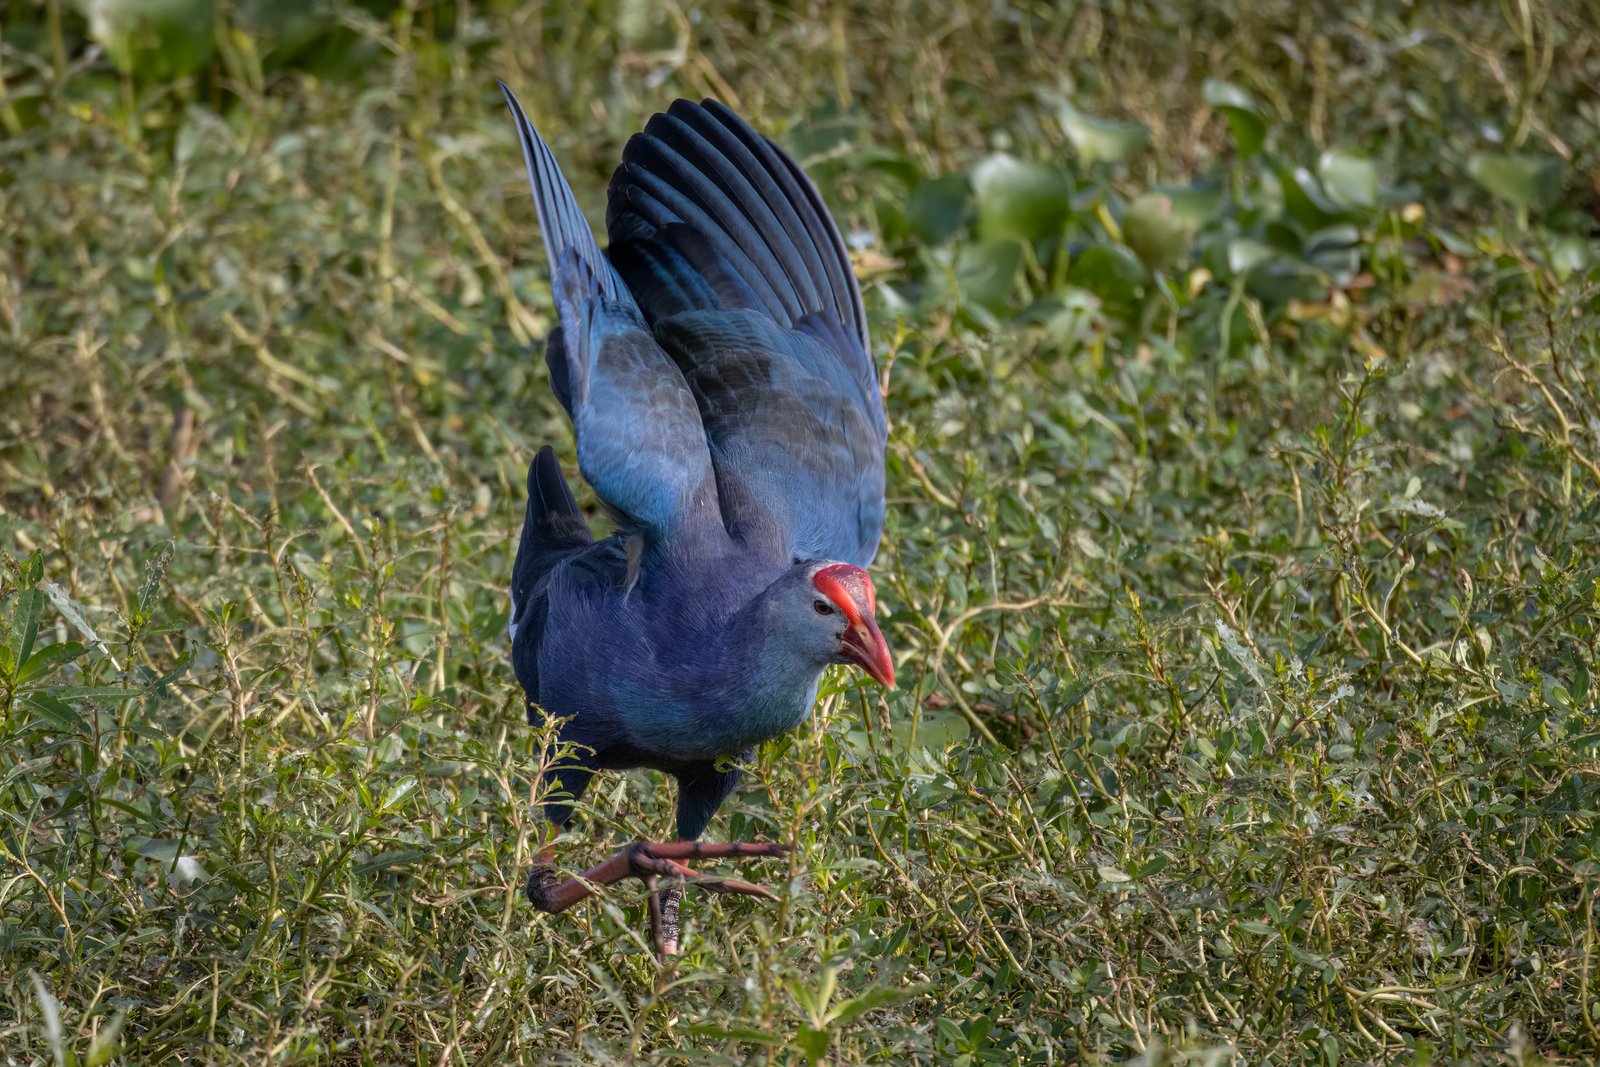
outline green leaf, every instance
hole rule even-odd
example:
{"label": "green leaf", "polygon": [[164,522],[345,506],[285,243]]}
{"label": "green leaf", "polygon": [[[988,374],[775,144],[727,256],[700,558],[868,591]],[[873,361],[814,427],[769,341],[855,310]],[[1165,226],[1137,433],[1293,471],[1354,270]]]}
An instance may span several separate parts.
{"label": "green leaf", "polygon": [[114,66],[121,72],[152,81],[169,81],[191,75],[210,59],[215,50],[217,0],[80,0],[89,28],[90,36],[104,47]]}
{"label": "green leaf", "polygon": [[1186,186],[1157,186],[1153,191],[1166,197],[1171,205],[1173,215],[1194,231],[1216,218],[1227,204],[1227,192],[1221,181],[1207,179],[1198,181]]}
{"label": "green leaf", "polygon": [[1017,275],[1023,263],[1023,247],[1016,239],[998,239],[978,242],[962,247],[955,263],[955,281],[960,301],[995,310],[1002,308],[1013,296]]}
{"label": "green leaf", "polygon": [[1229,271],[1235,274],[1244,274],[1257,266],[1278,256],[1279,252],[1269,244],[1247,237],[1240,237],[1227,242],[1227,264]]}
{"label": "green leaf", "polygon": [[1552,202],[1559,196],[1564,166],[1561,159],[1551,156],[1476,153],[1468,160],[1468,172],[1477,183],[1493,195],[1521,210],[1526,210]]}
{"label": "green leaf", "polygon": [[1106,243],[1091,246],[1074,260],[1068,270],[1066,280],[1069,284],[1095,293],[1101,300],[1107,312],[1126,321],[1132,321],[1143,296],[1149,274],[1142,261],[1126,245]]}
{"label": "green leaf", "polygon": [[912,192],[905,207],[905,221],[912,234],[926,244],[940,244],[959,233],[965,226],[972,213],[973,205],[973,192],[965,174],[952,174],[920,183]]}
{"label": "green leaf", "polygon": [[1379,177],[1376,164],[1365,156],[1339,149],[1331,149],[1323,152],[1318,162],[1318,174],[1325,189],[1333,200],[1346,207],[1373,208],[1378,203]]}
{"label": "green leaf", "polygon": [[53,582],[44,582],[40,587],[55,607],[69,623],[83,635],[87,644],[91,647],[103,647],[103,643],[97,634],[85,619],[78,606],[63,587]]}
{"label": "green leaf", "polygon": [[89,733],[89,726],[86,720],[69,704],[50,694],[41,692],[29,694],[25,703],[38,713],[40,717],[62,733]]}
{"label": "green leaf", "polygon": [[1321,180],[1304,167],[1283,167],[1276,172],[1281,193],[1283,211],[1294,220],[1305,226],[1318,227],[1343,216],[1345,212],[1340,203],[1328,194]]}
{"label": "green leaf", "polygon": [[1141,879],[1150,877],[1165,869],[1169,864],[1167,857],[1162,855],[1157,855],[1139,867],[1139,875]]}
{"label": "green leaf", "polygon": [[68,641],[44,647],[30,657],[16,672],[16,681],[21,684],[50,671],[83,655],[88,650],[80,642]]}
{"label": "green leaf", "polygon": [[1258,154],[1263,146],[1267,130],[1267,124],[1254,100],[1242,89],[1228,82],[1212,79],[1204,82],[1203,95],[1205,102],[1222,114],[1228,123],[1237,149],[1241,156],[1248,157]]}
{"label": "green leaf", "polygon": [[1131,203],[1122,221],[1123,238],[1129,248],[1152,270],[1165,269],[1182,260],[1188,252],[1195,229],[1188,221],[1175,215],[1171,198],[1161,193],[1144,193]]}
{"label": "green leaf", "polygon": [[846,1023],[868,1012],[900,1003],[927,990],[928,986],[916,986],[901,988],[882,985],[869,988],[856,996],[842,1002],[828,1013],[827,1020],[832,1024]]}
{"label": "green leaf", "polygon": [[972,171],[972,183],[979,209],[979,235],[986,239],[1013,238],[1035,240],[1060,232],[1070,214],[1073,186],[1067,175],[1051,165],[1020,160],[1004,154],[994,154],[977,164]]}
{"label": "green leaf", "polygon": [[382,852],[353,867],[354,873],[358,875],[368,875],[387,870],[410,867],[431,857],[434,853],[419,849],[401,849]]}
{"label": "green leaf", "polygon": [[20,631],[19,642],[15,655],[15,663],[25,665],[28,661],[37,636],[38,621],[45,598],[39,589],[28,589],[19,594],[13,616],[14,626]]}
{"label": "green leaf", "polygon": [[54,694],[65,699],[103,701],[112,702],[134,698],[142,695],[143,690],[114,686],[68,686],[55,689]]}
{"label": "green leaf", "polygon": [[1149,129],[1142,124],[1115,121],[1093,117],[1080,111],[1069,102],[1063,100],[1057,104],[1057,117],[1077,156],[1087,165],[1103,162],[1124,163],[1147,144]]}
{"label": "green leaf", "polygon": [[953,711],[941,711],[937,712],[924,710],[918,720],[907,718],[891,723],[891,734],[897,746],[908,747],[913,743],[913,733],[916,746],[941,754],[952,745],[964,742],[970,735],[970,725],[962,715]]}
{"label": "green leaf", "polygon": [[747,1042],[775,1048],[784,1046],[789,1043],[783,1038],[749,1027],[730,1027],[704,1023],[696,1023],[689,1026],[689,1032],[697,1036],[707,1037],[720,1040],[731,1040]]}
{"label": "green leaf", "polygon": [[387,790],[379,811],[384,812],[391,811],[417,790],[418,784],[416,777],[412,775],[405,775],[391,785]]}
{"label": "green leaf", "polygon": [[827,1030],[801,1025],[793,1042],[807,1058],[808,1062],[812,1064],[818,1063],[826,1053],[831,1037]]}
{"label": "green leaf", "polygon": [[32,977],[36,1002],[40,1015],[43,1020],[45,1035],[57,1064],[66,1063],[66,1054],[63,1028],[60,1016],[60,1006],[52,992],[38,974],[34,973]]}

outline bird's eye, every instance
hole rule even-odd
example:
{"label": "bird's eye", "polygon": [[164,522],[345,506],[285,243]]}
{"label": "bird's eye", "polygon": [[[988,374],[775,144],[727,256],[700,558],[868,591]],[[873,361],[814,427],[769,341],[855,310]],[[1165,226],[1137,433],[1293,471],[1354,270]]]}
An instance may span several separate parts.
{"label": "bird's eye", "polygon": [[813,607],[817,614],[825,616],[835,614],[835,608],[825,600],[818,599],[813,602]]}

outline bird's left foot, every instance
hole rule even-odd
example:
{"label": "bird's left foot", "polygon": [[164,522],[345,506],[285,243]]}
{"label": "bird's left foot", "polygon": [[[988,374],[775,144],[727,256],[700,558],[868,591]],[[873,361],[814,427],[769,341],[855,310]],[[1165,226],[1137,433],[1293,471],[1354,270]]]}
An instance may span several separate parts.
{"label": "bird's left foot", "polygon": [[531,903],[542,912],[560,912],[593,894],[592,886],[613,884],[629,877],[639,877],[652,892],[648,899],[653,941],[659,957],[675,955],[679,938],[677,907],[682,885],[655,892],[660,877],[675,879],[715,892],[774,898],[770,888],[741,880],[704,875],[688,866],[686,860],[711,860],[737,858],[778,857],[788,854],[787,846],[771,843],[677,841],[668,843],[639,842],[626,847],[601,864],[585,872],[580,878],[561,880],[552,866],[538,866],[531,871],[524,889]]}

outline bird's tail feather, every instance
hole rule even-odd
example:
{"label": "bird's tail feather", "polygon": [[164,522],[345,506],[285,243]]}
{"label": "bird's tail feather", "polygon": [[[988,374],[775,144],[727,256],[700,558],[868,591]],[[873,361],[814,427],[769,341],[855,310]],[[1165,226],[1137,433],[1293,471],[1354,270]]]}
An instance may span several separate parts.
{"label": "bird's tail feather", "polygon": [[525,610],[548,577],[551,569],[577,549],[593,543],[591,531],[568,485],[552,448],[546,444],[538,453],[529,468],[527,489],[528,493],[524,524],[513,569],[511,589],[513,635]]}

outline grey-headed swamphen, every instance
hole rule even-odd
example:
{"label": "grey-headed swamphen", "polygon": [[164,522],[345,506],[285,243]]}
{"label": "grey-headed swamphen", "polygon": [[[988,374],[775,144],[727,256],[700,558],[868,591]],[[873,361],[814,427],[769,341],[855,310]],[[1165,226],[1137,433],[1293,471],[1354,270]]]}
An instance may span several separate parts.
{"label": "grey-headed swamphen", "polygon": [[[784,854],[776,843],[701,844],[698,838],[735,784],[754,747],[799,725],[815,703],[820,675],[830,663],[853,663],[892,688],[893,662],[875,619],[875,591],[867,572],[883,527],[886,425],[859,292],[843,242],[820,196],[794,161],[722,104],[679,100],[629,141],[609,186],[606,253],[602,253],[554,159],[510,90],[501,84],[519,133],[547,251],[559,327],[548,337],[546,357],[553,389],[574,423],[580,471],[617,522],[615,534],[595,542],[548,445],[530,465],[526,516],[511,585],[513,662],[530,704],[561,720],[562,761],[550,771],[549,831],[525,889],[535,908],[557,913],[588,897],[591,886],[639,876],[648,887],[654,945],[662,956],[676,952],[682,881],[723,892],[768,895],[760,885],[700,877],[685,861]],[[555,873],[553,841],[596,770],[651,767],[678,779],[677,842],[634,844],[575,879]],[[656,893],[658,877],[676,883]]]}

